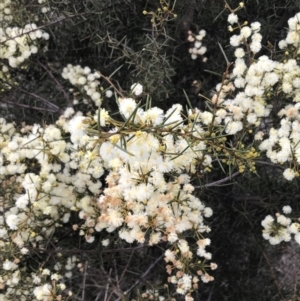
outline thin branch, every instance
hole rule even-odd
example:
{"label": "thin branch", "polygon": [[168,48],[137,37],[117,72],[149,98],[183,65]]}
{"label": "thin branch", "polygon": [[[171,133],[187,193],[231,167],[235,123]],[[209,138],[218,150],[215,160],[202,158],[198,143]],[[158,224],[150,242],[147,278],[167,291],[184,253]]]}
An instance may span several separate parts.
{"label": "thin branch", "polygon": [[109,288],[111,273],[112,269],[110,269],[109,272],[107,284],[105,290],[105,294],[104,301],[107,301],[108,290]]}
{"label": "thin branch", "polygon": [[126,266],[123,271],[119,281],[120,283],[125,275],[126,270],[127,270],[130,263],[135,250],[133,250],[128,261]]}
{"label": "thin branch", "polygon": [[44,65],[37,59],[38,64],[46,71],[48,75],[52,78],[59,88],[59,90],[63,93],[65,98],[71,107],[72,106],[73,106],[72,102],[71,102],[69,97],[68,95],[61,84],[60,83],[54,76],[52,72]]}
{"label": "thin branch", "polygon": [[87,273],[88,261],[85,261],[84,272],[83,283],[82,296],[82,300],[84,301],[85,299],[85,288]]}
{"label": "thin branch", "polygon": [[[67,253],[76,254],[81,254],[82,252],[89,253],[99,253],[99,249],[86,250],[80,249],[73,249],[65,250],[58,248],[50,250],[43,248],[36,248],[28,246],[26,247],[30,250],[36,251],[40,253],[41,252],[49,253],[53,254],[58,253],[69,254]],[[133,250],[137,250],[148,246],[144,244],[143,244],[136,247],[128,248],[121,248],[115,249],[101,250],[101,253],[124,252],[128,252]]]}
{"label": "thin branch", "polygon": [[[124,295],[126,295],[136,286],[144,279],[147,275],[156,265],[165,255],[164,252],[162,255],[155,260],[155,262],[153,262],[147,270],[142,274],[140,278],[136,280],[134,284],[127,290],[124,293]],[[115,301],[120,301],[121,299],[121,297],[120,297]]]}
{"label": "thin branch", "polygon": [[101,78],[102,76],[104,80],[108,82],[121,97],[125,98],[124,94],[119,90],[118,90],[114,84],[113,84],[109,78],[109,77],[104,76],[101,72],[97,71],[101,76]]}
{"label": "thin branch", "polygon": [[22,104],[18,103],[5,100],[3,100],[3,104],[6,104],[20,107],[27,108],[39,111],[45,111],[54,113],[58,111],[57,110],[53,110],[45,108],[38,107]]}
{"label": "thin branch", "polygon": [[277,168],[284,170],[285,168],[285,167],[271,163],[263,161],[257,161],[259,160],[255,161],[255,162],[260,164],[272,166],[272,167]]}
{"label": "thin branch", "polygon": [[[62,114],[63,114],[64,111],[57,106],[50,102],[46,99],[34,93],[28,91],[18,86],[10,85],[11,87],[23,92],[35,98],[40,100],[44,103],[49,107],[52,107],[54,110],[54,112],[58,112]],[[43,110],[47,111],[47,109],[41,109],[43,112]],[[31,106],[27,106],[30,108],[31,108]]]}
{"label": "thin branch", "polygon": [[193,188],[198,189],[205,187],[207,187],[218,186],[218,185],[228,181],[229,180],[230,180],[240,174],[240,172],[237,172],[223,179],[210,183],[206,184],[202,186],[196,186]]}

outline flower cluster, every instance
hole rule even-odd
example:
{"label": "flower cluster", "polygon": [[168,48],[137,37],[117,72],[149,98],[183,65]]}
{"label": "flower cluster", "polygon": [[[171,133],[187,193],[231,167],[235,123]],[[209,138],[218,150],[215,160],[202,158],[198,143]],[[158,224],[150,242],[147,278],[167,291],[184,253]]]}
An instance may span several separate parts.
{"label": "flower cluster", "polygon": [[296,15],[288,20],[288,24],[289,28],[288,29],[288,33],[286,39],[280,41],[278,45],[280,49],[285,49],[289,47],[287,46],[294,46],[297,50],[298,48],[297,54],[299,54],[299,45],[300,39],[299,35],[300,23],[300,13],[297,13]]}
{"label": "flower cluster", "polygon": [[5,26],[10,23],[13,19],[12,13],[10,8],[11,4],[11,0],[3,0],[0,4],[0,21],[3,26]]}
{"label": "flower cluster", "polygon": [[[129,243],[135,242],[153,245],[167,243],[170,247],[166,253],[181,249],[173,261],[166,258],[168,272],[174,273],[169,282],[176,284],[178,293],[186,294],[196,286],[193,270],[206,282],[214,279],[206,272],[211,267],[207,263],[211,258],[211,254],[204,249],[210,242],[203,236],[210,231],[204,220],[212,215],[212,210],[193,195],[194,188],[189,175],[195,173],[197,165],[201,165],[203,169],[211,164],[212,159],[204,151],[206,147],[201,135],[203,131],[200,124],[185,124],[182,115],[182,106],[175,105],[165,113],[159,108],[140,109],[132,98],[119,98],[119,110],[127,125],[118,126],[119,122],[114,120],[104,108],[91,117],[86,117],[70,108],[65,113],[57,122],[44,128],[39,125],[24,126],[19,133],[13,124],[6,123],[5,119],[0,119],[0,143],[2,150],[0,157],[0,173],[2,189],[13,188],[14,193],[1,198],[1,208],[6,208],[1,222],[1,241],[8,242],[13,237],[10,245],[15,248],[15,259],[8,254],[4,257],[5,263],[4,270],[12,273],[3,280],[3,285],[9,289],[9,279],[19,270],[18,265],[27,256],[28,250],[37,246],[43,248],[46,239],[52,236],[58,228],[70,221],[71,213],[77,211],[84,224],[72,226],[74,230],[79,230],[89,244],[94,241],[94,233],[105,230],[109,232],[117,231],[120,238]],[[42,292],[53,291],[50,285],[37,283],[32,289],[38,301]],[[187,232],[200,247],[195,250],[184,238]],[[113,127],[110,132],[96,131],[96,125]],[[106,170],[107,187],[101,190],[101,178]],[[35,165],[36,171],[26,171],[31,164]],[[174,138],[174,134],[178,131],[186,134]],[[3,243],[2,248],[6,248],[8,243]],[[193,282],[187,283],[188,279],[194,279]],[[200,262],[197,257],[204,258]]]}
{"label": "flower cluster", "polygon": [[[18,134],[13,124],[7,123],[4,119],[0,119],[0,143],[1,147],[0,162],[0,182],[2,195],[0,197],[1,209],[3,215],[0,220],[0,249],[4,261],[3,268],[6,272],[6,276],[1,278],[2,286],[8,291],[6,296],[17,293],[17,281],[10,280],[16,275],[21,278],[29,272],[25,269],[20,269],[18,265],[30,255],[29,250],[36,247],[43,248],[48,238],[54,234],[56,229],[69,221],[71,213],[87,206],[86,200],[80,196],[82,192],[95,196],[100,194],[101,183],[99,179],[104,172],[98,150],[89,139],[85,144],[84,153],[77,139],[84,139],[84,133],[86,118],[76,114],[72,119],[67,119],[74,114],[73,109],[68,109],[65,114],[58,120],[57,125],[51,125],[45,128],[38,125],[25,126]],[[30,280],[22,289],[28,289],[28,296],[32,296],[32,291],[37,300],[47,300],[41,295],[45,290],[51,290],[51,300],[56,293],[54,287],[50,287],[46,282],[41,286],[41,281],[32,284]],[[68,132],[72,137],[70,142],[66,142],[63,137]],[[27,171],[28,166],[35,166],[35,172]],[[14,250],[12,255],[8,250]]]}
{"label": "flower cluster", "polygon": [[[272,60],[265,55],[260,56],[254,60],[255,55],[261,47],[260,25],[257,21],[248,26],[243,26],[239,25],[236,29],[240,28],[240,34],[231,36],[230,44],[236,48],[234,53],[236,57],[232,71],[228,71],[227,78],[224,78],[223,82],[217,85],[215,94],[211,100],[214,107],[216,117],[213,119],[213,114],[204,112],[208,124],[213,120],[217,125],[221,123],[226,124],[225,133],[233,135],[244,130],[251,132],[256,131],[255,139],[261,142],[259,146],[259,150],[265,152],[272,162],[282,164],[288,162],[289,166],[285,171],[283,175],[287,180],[291,180],[298,175],[299,153],[299,140],[298,111],[300,96],[300,78],[299,80],[300,68],[295,59],[290,58],[281,62]],[[263,120],[269,116],[273,106],[270,102],[272,95],[282,97],[297,103],[295,104],[290,104],[278,112],[278,116],[281,118],[280,129],[270,128],[269,134],[263,125]],[[288,38],[291,34],[300,36],[296,29],[299,24],[299,13],[289,21],[290,26],[285,45],[292,44],[291,39]],[[233,12],[227,20],[232,24],[237,23],[238,19]],[[294,48],[294,53],[296,54],[300,51]],[[262,131],[257,131],[258,128],[265,129]],[[263,137],[268,134],[265,140]]]}
{"label": "flower cluster", "polygon": [[33,54],[37,53],[38,49],[38,45],[37,41],[40,39],[49,40],[49,34],[42,30],[38,29],[37,25],[33,23],[27,24],[24,28],[16,27],[12,27],[0,28],[0,59],[7,59],[10,67],[16,68],[29,58]]}
{"label": "flower cluster", "polygon": [[[282,63],[270,61],[273,66],[273,71],[270,73],[265,72],[264,77],[271,77],[270,87],[277,84],[276,88],[278,95],[283,95],[286,99],[290,99],[292,102],[279,111],[277,115],[281,118],[280,127],[276,129],[272,127],[269,131],[268,138],[263,141],[259,147],[261,150],[266,152],[267,156],[272,162],[281,164],[288,163],[289,167],[282,173],[287,180],[292,180],[295,176],[299,176],[300,150],[299,146],[300,136],[299,118],[300,88],[300,68],[296,60],[297,59],[290,58]],[[291,44],[298,43],[300,36],[299,31],[295,30],[300,26],[300,12],[297,15],[289,20],[289,31],[286,39],[279,42],[280,48],[284,48]],[[296,48],[291,49],[291,54],[298,54],[299,50]],[[294,40],[290,37],[293,36]]]}
{"label": "flower cluster", "polygon": [[44,6],[41,7],[41,11],[44,15],[45,14],[50,11],[50,7],[49,7],[47,2],[49,1],[46,0],[38,0],[38,3]]}
{"label": "flower cluster", "polygon": [[263,233],[263,237],[267,240],[269,240],[270,244],[274,245],[278,244],[283,241],[287,242],[291,240],[293,235],[296,242],[300,245],[300,225],[297,221],[293,223],[291,218],[286,217],[284,214],[289,214],[293,211],[290,206],[283,206],[283,214],[277,213],[275,219],[270,215],[266,216],[262,223],[261,223],[264,228]]}
{"label": "flower cluster", "polygon": [[[212,216],[212,210],[204,205],[199,199],[192,194],[194,187],[190,183],[190,176],[185,171],[190,173],[195,171],[195,164],[204,158],[202,151],[206,147],[201,142],[189,147],[187,138],[179,137],[175,140],[169,129],[172,125],[172,131],[179,129],[187,132],[191,130],[182,124],[181,105],[175,105],[165,113],[156,107],[145,111],[137,106],[132,98],[119,99],[119,109],[128,124],[132,123],[138,126],[139,130],[122,129],[114,128],[111,132],[109,139],[100,146],[100,154],[109,173],[106,179],[108,186],[100,197],[98,205],[100,209],[99,215],[85,211],[80,213],[86,220],[84,228],[88,229],[92,226],[98,232],[105,229],[109,232],[118,231],[120,237],[129,243],[136,241],[140,243],[158,244],[162,242],[167,242],[174,246],[165,253],[173,253],[177,245],[181,250],[181,256],[177,256],[167,267],[169,274],[173,270],[177,276],[173,276],[171,283],[177,283],[179,293],[186,294],[192,287],[191,282],[185,289],[181,284],[184,278],[192,279],[192,275],[186,273],[191,270],[190,265],[199,256],[205,259],[198,267],[199,273],[207,276],[203,280],[214,279],[208,277],[206,261],[211,259],[211,254],[205,251],[205,246],[199,246],[199,250],[194,253],[188,243],[182,239],[187,231],[194,233],[195,240],[203,241],[203,234],[211,229],[204,224],[205,218]],[[157,127],[155,136],[150,130],[151,126]],[[205,159],[203,166],[210,164],[211,160]],[[171,262],[166,255],[166,263]]]}
{"label": "flower cluster", "polygon": [[[206,35],[206,31],[204,30],[200,30],[198,34],[196,35],[191,32],[193,31],[188,31],[188,36],[187,40],[192,43],[193,43],[193,48],[192,46],[189,50],[190,55],[191,53],[191,58],[194,60],[198,58],[198,56],[202,56],[206,53],[207,49],[203,44],[202,41],[203,39]],[[203,62],[206,62],[208,58],[204,57],[202,59]]]}
{"label": "flower cluster", "polygon": [[[101,76],[97,70],[93,74],[89,67],[84,67],[83,69],[80,65],[74,66],[69,64],[63,69],[62,76],[63,78],[69,80],[72,85],[78,87],[87,97],[82,100],[87,105],[89,97],[94,102],[97,107],[101,105],[104,96],[109,97],[108,98],[112,96],[112,90],[106,90],[104,95],[104,88],[100,86],[99,80]],[[75,105],[78,103],[78,99],[76,97],[73,102]],[[135,88],[138,89],[138,87]]]}
{"label": "flower cluster", "polygon": [[[256,21],[249,26],[240,25],[234,10],[227,19],[231,29],[241,31],[230,39],[231,46],[236,47],[233,68],[229,63],[221,83],[217,85],[206,111],[191,108],[184,114],[181,104],[175,104],[165,112],[158,107],[138,106],[134,97],[143,97],[143,86],[138,83],[132,84],[130,97],[118,97],[119,116],[124,120],[115,120],[105,108],[101,107],[104,97],[111,97],[113,92],[102,87],[99,80],[102,74],[87,67],[69,65],[63,69],[62,77],[67,80],[84,95],[83,103],[88,103],[90,98],[99,109],[87,116],[68,107],[55,124],[26,126],[19,129],[0,117],[0,212],[0,248],[2,263],[0,281],[1,299],[11,300],[13,295],[22,295],[21,300],[63,300],[62,291],[66,301],[72,293],[66,289],[65,279],[71,277],[74,269],[83,270],[82,265],[75,257],[67,257],[65,264],[58,262],[52,265],[53,272],[39,263],[34,270],[24,264],[34,249],[43,250],[59,228],[69,223],[89,243],[93,243],[98,232],[117,233],[118,238],[128,243],[138,243],[150,246],[159,245],[163,248],[169,283],[176,285],[176,292],[186,296],[186,300],[192,301],[191,292],[197,289],[199,281],[208,282],[214,279],[208,272],[218,267],[215,263],[211,263],[212,255],[208,250],[211,240],[207,237],[210,230],[206,219],[212,216],[212,209],[204,204],[195,193],[194,178],[211,170],[215,161],[233,166],[243,173],[246,168],[255,173],[255,159],[259,156],[258,149],[266,154],[274,164],[289,164],[282,175],[289,181],[299,175],[300,147],[299,105],[300,101],[300,69],[294,56],[282,61],[274,61],[265,55],[258,56],[261,46],[260,24]],[[0,79],[8,76],[9,68],[16,68],[38,50],[36,40],[48,39],[49,35],[34,24],[29,24],[22,28],[8,26],[10,19],[9,0],[0,5],[0,18],[7,26],[0,29],[0,58],[8,62],[0,72]],[[262,222],[264,238],[274,244],[291,240],[292,236],[300,243],[299,224],[284,216],[292,211],[289,206],[285,206],[282,214],[277,214],[275,219],[269,215]],[[289,20],[288,37],[279,43],[280,48],[291,51],[292,56],[298,53],[300,14]],[[279,129],[263,127],[263,121],[270,116],[272,105],[270,101],[272,95],[283,96],[286,100],[297,104],[288,104],[277,113],[281,120]],[[195,44],[190,50],[193,60],[207,51],[201,43],[206,33],[202,29],[197,36],[189,32],[188,40]],[[231,146],[226,139],[229,135],[239,137]],[[254,132],[256,141],[261,141],[258,146],[248,137]],[[72,224],[71,215],[76,215],[80,222]],[[110,244],[109,238],[101,241],[104,247]],[[23,288],[21,294],[18,284],[22,281]],[[79,102],[75,97],[74,104]]]}
{"label": "flower cluster", "polygon": [[[48,40],[50,36],[46,31],[39,29],[35,23],[29,23],[22,27],[14,26],[13,24],[15,20],[11,8],[15,3],[11,0],[5,0],[0,3],[0,24],[1,22],[0,31],[0,60],[2,63],[0,70],[0,82],[4,81],[7,83],[13,83],[12,77],[10,72],[10,68],[15,68],[22,67],[26,61],[30,58],[30,56],[37,53],[39,48],[39,42],[42,40]],[[6,83],[5,88],[11,88]]]}

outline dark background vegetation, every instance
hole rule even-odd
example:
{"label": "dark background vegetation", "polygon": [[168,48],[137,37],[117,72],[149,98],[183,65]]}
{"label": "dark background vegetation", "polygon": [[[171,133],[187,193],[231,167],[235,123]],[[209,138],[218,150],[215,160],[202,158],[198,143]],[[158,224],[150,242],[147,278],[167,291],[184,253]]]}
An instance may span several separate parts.
{"label": "dark background vegetation", "polygon": [[[217,43],[221,44],[229,60],[233,59],[232,47],[228,44],[230,35],[227,29],[228,11],[224,10],[224,2],[220,0],[177,0],[174,11],[178,17],[161,25],[156,30],[152,28],[149,15],[143,15],[143,11],[156,11],[160,6],[159,1],[118,0],[100,0],[49,1],[50,12],[44,15],[40,12],[40,6],[32,1],[20,0],[14,11],[18,27],[34,20],[36,13],[40,19],[37,24],[50,24],[45,29],[50,35],[50,40],[40,46],[48,51],[42,51],[31,57],[25,68],[12,70],[13,77],[18,84],[12,84],[9,90],[5,82],[0,83],[4,90],[0,95],[0,115],[11,121],[19,122],[24,121],[28,124],[44,122],[50,124],[54,122],[65,108],[72,105],[73,95],[69,92],[70,84],[61,77],[62,69],[68,64],[88,66],[107,76],[118,70],[112,78],[114,85],[122,90],[125,95],[133,83],[138,82],[144,86],[144,95],[151,95],[152,105],[167,109],[176,102],[187,106],[185,91],[193,106],[205,109],[205,100],[199,93],[208,97],[221,77],[206,70],[221,74],[225,71],[226,62]],[[288,182],[283,179],[280,168],[268,164],[261,158],[258,164],[258,176],[246,174],[237,176],[223,185],[198,189],[200,198],[214,209],[214,214],[211,223],[211,249],[214,261],[218,263],[218,268],[213,274],[215,282],[201,285],[194,299],[203,301],[236,300],[242,301],[261,300],[300,300],[299,247],[288,242],[274,247],[262,239],[260,222],[267,214],[275,214],[285,205],[291,205],[294,210],[299,212],[300,193],[297,181]],[[110,283],[108,294],[112,294],[110,300],[120,300],[116,292],[130,290],[128,300],[135,298],[140,301],[139,293],[148,288],[161,288],[162,295],[168,291],[159,284],[165,279],[164,263],[162,257],[164,245],[151,248],[125,245],[122,241],[117,241],[108,252],[104,251],[99,242],[108,235],[101,234],[92,245],[87,244],[78,236],[69,236],[67,247],[63,238],[57,245],[71,250],[65,255],[76,254],[82,261],[91,263],[85,270],[90,277],[83,283],[84,275],[79,273],[71,280],[77,300],[82,300],[82,291],[85,286],[85,300],[104,300],[106,284]],[[278,41],[285,37],[287,20],[300,10],[299,0],[245,0],[245,8],[238,12],[240,21],[258,21],[262,24],[263,46],[262,53],[276,57]],[[208,61],[204,64],[201,59],[192,60],[188,51],[191,45],[187,40],[187,30],[195,32],[205,28],[207,35],[203,40],[208,49],[206,54]],[[213,171],[203,182],[208,183],[227,177],[216,165]],[[117,109],[113,99],[103,104],[112,112]],[[79,105],[77,109],[87,112],[94,108]],[[240,1],[227,1],[232,8],[237,7]],[[152,263],[159,259],[154,267],[145,273]],[[104,82],[105,87],[110,86]],[[63,228],[61,234],[65,235]]]}

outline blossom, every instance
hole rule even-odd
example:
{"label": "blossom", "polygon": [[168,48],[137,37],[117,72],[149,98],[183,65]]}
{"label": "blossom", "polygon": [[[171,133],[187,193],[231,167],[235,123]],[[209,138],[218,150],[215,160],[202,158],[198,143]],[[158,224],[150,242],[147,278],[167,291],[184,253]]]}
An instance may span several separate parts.
{"label": "blossom", "polygon": [[235,134],[239,131],[242,130],[243,126],[241,122],[239,121],[233,121],[228,123],[225,129],[225,132],[230,135],[234,135]]}
{"label": "blossom", "polygon": [[249,36],[250,38],[251,32],[251,31],[250,27],[246,26],[242,27],[242,28],[240,32],[241,37],[243,37],[247,39]]}
{"label": "blossom", "polygon": [[283,213],[288,214],[290,214],[292,212],[292,208],[289,206],[287,205],[282,208]]}
{"label": "blossom", "polygon": [[238,23],[238,16],[236,14],[232,13],[228,15],[228,20],[227,18],[228,23],[230,23],[232,25],[236,23]]}
{"label": "blossom", "polygon": [[133,98],[124,98],[123,99],[119,99],[119,109],[121,114],[127,119],[128,119],[136,108],[137,105]]}
{"label": "blossom", "polygon": [[110,90],[106,90],[105,93],[106,97],[110,98],[113,94],[114,93]]}
{"label": "blossom", "polygon": [[33,292],[33,293],[37,299],[38,300],[49,301],[53,299],[51,289],[52,291],[52,286],[49,284],[44,284],[43,286],[39,286],[34,289]]}
{"label": "blossom", "polygon": [[14,262],[7,260],[4,262],[3,261],[2,267],[3,265],[3,269],[8,271],[9,270],[14,270],[18,267]]}
{"label": "blossom", "polygon": [[236,47],[240,45],[241,41],[241,36],[237,35],[233,35],[230,39],[230,43],[232,47],[233,46]]}
{"label": "blossom", "polygon": [[245,50],[244,52],[243,48],[237,48],[235,51],[234,55],[238,58],[241,58],[245,56]]}
{"label": "blossom", "polygon": [[290,181],[294,179],[295,175],[294,169],[293,171],[291,168],[287,168],[283,173],[283,177],[284,176],[286,180]]}
{"label": "blossom", "polygon": [[207,218],[212,216],[213,212],[211,208],[207,207],[203,210],[205,211],[203,212],[205,217],[207,217]]}
{"label": "blossom", "polygon": [[201,118],[204,124],[208,125],[212,122],[213,118],[213,114],[207,111],[206,111],[201,114]]}
{"label": "blossom", "polygon": [[250,24],[252,31],[259,31],[261,27],[261,24],[258,22],[254,22]]}
{"label": "blossom", "polygon": [[9,227],[13,230],[17,230],[18,228],[17,226],[20,221],[20,217],[18,215],[14,214],[9,214],[6,218],[6,222]]}
{"label": "blossom", "polygon": [[261,50],[261,46],[262,47],[260,42],[254,42],[256,41],[252,42],[250,45],[250,48],[253,53],[257,53]]}
{"label": "blossom", "polygon": [[143,92],[143,87],[142,85],[138,83],[134,83],[131,87],[132,93],[133,93],[137,96],[141,95]]}
{"label": "blossom", "polygon": [[155,126],[161,124],[163,121],[164,117],[163,110],[159,109],[161,108],[153,107],[146,111],[145,110],[144,116],[144,120],[148,123],[150,123]]}

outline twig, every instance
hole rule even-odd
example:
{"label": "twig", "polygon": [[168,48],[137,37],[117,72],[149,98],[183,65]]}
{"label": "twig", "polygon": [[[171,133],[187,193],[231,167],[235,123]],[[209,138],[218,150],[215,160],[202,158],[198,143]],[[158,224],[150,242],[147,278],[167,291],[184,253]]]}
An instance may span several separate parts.
{"label": "twig", "polygon": [[119,90],[118,90],[114,84],[113,84],[109,78],[110,77],[107,77],[102,74],[100,73],[102,72],[97,71],[101,76],[105,80],[115,89],[120,96],[124,98],[125,97],[123,93]]}
{"label": "twig", "polygon": [[197,189],[205,187],[217,186],[218,185],[228,181],[229,180],[230,180],[240,174],[240,172],[237,172],[223,179],[210,183],[206,184],[202,186],[196,186],[193,188]]}
{"label": "twig", "polygon": [[108,283],[111,283],[113,287],[112,291],[107,299],[108,289],[109,285],[106,285],[107,290],[105,294],[105,299],[103,300],[108,301],[109,301],[114,293],[116,295],[119,297],[121,296],[122,292],[112,283],[111,278],[111,274],[112,268],[110,268],[109,273],[108,275],[107,273],[103,267],[104,266],[100,266],[100,268],[107,278]]}
{"label": "twig", "polygon": [[[282,300],[283,298],[280,287],[273,269],[268,257],[267,256],[263,250],[261,245],[258,242],[252,230],[251,235],[256,243],[256,244],[260,250],[268,265],[272,276],[274,280],[274,282],[277,288],[279,296],[281,297],[280,299]],[[246,218],[251,228],[252,228],[251,224],[248,218]]]}
{"label": "twig", "polygon": [[[17,86],[15,86],[11,85],[11,87],[21,91],[35,98],[40,100],[50,107],[51,107],[56,110],[53,112],[58,112],[62,114],[63,114],[64,111],[57,106],[50,102],[44,98],[34,93],[28,91],[24,89]],[[46,109],[42,109],[42,111],[44,110],[48,110]],[[31,106],[29,106],[27,107],[31,108]]]}
{"label": "twig", "polygon": [[[164,253],[159,257],[158,257],[142,275],[139,279],[137,279],[133,285],[127,290],[124,293],[124,295],[126,295],[136,286],[140,283],[142,279],[146,277],[147,275],[155,266],[165,255]],[[120,301],[122,297],[120,297],[115,301]]]}
{"label": "twig", "polygon": [[[115,275],[116,279],[116,285],[118,289],[119,291],[120,289],[120,285],[119,287],[120,281],[118,278],[118,275],[116,263],[116,261],[114,258],[114,263],[115,273],[116,277]],[[132,254],[134,252],[133,250]]]}
{"label": "twig", "polygon": [[54,113],[58,111],[56,110],[54,110],[43,108],[27,105],[18,103],[5,100],[3,100],[3,104],[7,104],[21,107],[25,108],[29,108],[35,110],[41,111],[45,111]]}
{"label": "twig", "polygon": [[[74,254],[79,253],[81,254],[82,252],[89,253],[99,253],[99,249],[86,250],[82,249],[73,249],[65,250],[58,248],[54,250],[50,250],[43,248],[36,248],[28,246],[26,246],[29,250],[33,250],[38,252],[53,253],[61,253],[66,254],[70,253]],[[101,253],[122,252],[128,252],[133,250],[137,250],[143,248],[148,245],[146,245],[144,244],[139,246],[131,248],[123,248],[115,249],[101,250]]]}
{"label": "twig", "polygon": [[38,64],[46,71],[48,75],[52,78],[59,88],[59,90],[63,93],[65,98],[71,107],[72,106],[73,106],[72,102],[70,100],[68,95],[61,84],[60,83],[54,76],[50,70],[37,59]]}
{"label": "twig", "polygon": [[121,282],[129,265],[130,263],[135,250],[133,250],[128,261],[126,266],[123,271],[121,276],[119,282]]}
{"label": "twig", "polygon": [[86,300],[85,299],[85,286],[86,282],[87,272],[88,261],[85,262],[84,271],[83,284],[82,297],[82,301]]}
{"label": "twig", "polygon": [[109,286],[111,273],[112,269],[111,268],[108,275],[108,279],[107,284],[105,290],[105,294],[104,301],[107,301],[108,290]]}
{"label": "twig", "polygon": [[275,164],[263,161],[257,161],[259,160],[255,161],[257,163],[271,166],[277,168],[284,170],[286,168],[284,167],[279,165],[275,165]]}

